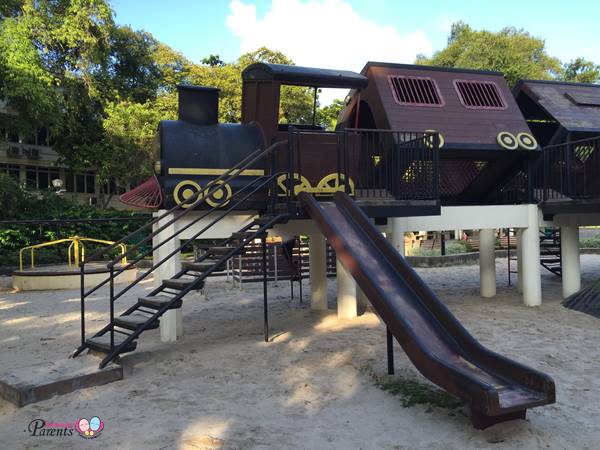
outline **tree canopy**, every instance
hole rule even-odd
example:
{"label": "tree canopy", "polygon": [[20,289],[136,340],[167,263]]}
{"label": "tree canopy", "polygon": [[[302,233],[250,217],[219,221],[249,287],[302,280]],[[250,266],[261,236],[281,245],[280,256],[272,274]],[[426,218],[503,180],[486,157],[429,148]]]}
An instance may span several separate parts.
{"label": "tree canopy", "polygon": [[430,57],[419,55],[416,62],[420,64],[448,67],[499,71],[503,73],[508,83],[512,87],[521,79],[555,79],[569,81],[597,82],[600,74],[598,66],[582,58],[577,58],[570,63],[562,64],[559,59],[551,56],[547,52],[544,40],[533,36],[524,30],[511,27],[507,27],[497,32],[493,32],[485,30],[474,30],[466,22],[459,21],[452,25],[447,45],[444,49],[436,52]]}
{"label": "tree canopy", "polygon": [[[94,168],[101,183],[115,177],[119,182],[135,182],[151,173],[151,141],[159,120],[175,118],[177,109],[176,86],[181,83],[212,86],[220,89],[219,119],[224,122],[239,122],[241,113],[241,72],[250,64],[258,61],[294,64],[286,55],[263,47],[230,63],[223,62],[218,55],[209,55],[197,64],[154,38],[150,33],[115,24],[112,11],[106,0],[11,0],[0,4],[0,97],[16,115],[0,115],[0,126],[10,128],[23,136],[33,134],[40,127],[49,128],[54,146],[62,162],[75,170]],[[306,88],[285,87],[282,92],[281,115],[284,121],[301,122],[312,118],[313,92]]]}

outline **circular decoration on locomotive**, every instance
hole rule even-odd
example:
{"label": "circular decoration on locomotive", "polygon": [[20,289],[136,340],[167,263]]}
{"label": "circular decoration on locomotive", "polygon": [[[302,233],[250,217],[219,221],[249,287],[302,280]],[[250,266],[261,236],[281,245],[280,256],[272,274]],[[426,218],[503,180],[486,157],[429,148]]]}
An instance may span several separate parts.
{"label": "circular decoration on locomotive", "polygon": [[514,150],[518,148],[519,144],[516,137],[511,133],[507,131],[503,131],[497,134],[497,143],[503,148],[509,150]]}
{"label": "circular decoration on locomotive", "polygon": [[533,150],[537,149],[538,145],[538,144],[535,138],[530,133],[524,132],[519,132],[516,137],[519,144],[523,149],[528,150]]}
{"label": "circular decoration on locomotive", "polygon": [[[439,137],[439,147],[437,147],[441,149],[444,146],[445,142],[443,135],[436,130],[432,129],[428,129],[424,131],[426,132],[424,133],[437,133]],[[433,136],[429,136],[424,139],[424,141],[425,145],[430,148],[433,148],[434,140]]]}
{"label": "circular decoration on locomotive", "polygon": [[[312,187],[310,183],[306,177],[302,176],[301,177],[298,173],[294,173],[292,182],[293,186],[294,194],[296,196],[301,192],[311,191]],[[277,184],[281,191],[276,195],[281,196],[286,196],[288,189],[287,179],[288,181],[288,174],[282,174],[277,177]]]}
{"label": "circular decoration on locomotive", "polygon": [[[229,203],[233,193],[230,185],[223,180],[219,180],[214,183],[210,183],[207,187],[207,192],[209,193],[206,197],[205,201],[209,206],[214,207],[224,207]],[[219,185],[220,187],[216,188],[212,187],[214,185]],[[199,197],[203,197],[202,193]]]}
{"label": "circular decoration on locomotive", "polygon": [[184,208],[189,208],[197,204],[200,200],[200,195],[195,201],[184,204],[188,199],[200,191],[201,191],[201,186],[196,182],[192,180],[183,180],[177,184],[173,190],[173,199],[176,204],[180,205]]}
{"label": "circular decoration on locomotive", "polygon": [[[315,190],[315,195],[331,195],[337,191],[345,192],[345,178],[344,174],[333,173],[325,176],[319,182]],[[354,183],[351,177],[348,181],[350,191],[350,195],[354,195]]]}
{"label": "circular decoration on locomotive", "polygon": [[[157,151],[157,158],[160,163],[155,166],[160,172],[160,183],[164,193],[164,207],[168,209],[180,204],[189,196],[207,186],[251,154],[265,147],[259,126],[248,124],[227,124],[199,125],[180,120],[160,121]],[[236,192],[265,174],[265,162],[264,157],[247,166],[229,180],[229,176],[225,177],[223,186],[202,201],[194,202],[194,207],[207,209],[228,204]],[[265,200],[268,186],[258,191],[252,199],[252,208],[259,208]],[[250,207],[246,204],[240,205],[240,209]]]}

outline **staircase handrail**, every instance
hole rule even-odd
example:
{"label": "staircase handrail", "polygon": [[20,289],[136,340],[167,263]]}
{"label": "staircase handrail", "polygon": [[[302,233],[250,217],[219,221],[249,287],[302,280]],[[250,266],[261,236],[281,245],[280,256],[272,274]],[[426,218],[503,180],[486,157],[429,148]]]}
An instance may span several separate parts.
{"label": "staircase handrail", "polygon": [[183,201],[149,222],[136,229],[117,241],[109,247],[98,249],[87,258],[89,262],[115,248],[140,232],[157,223],[169,215],[179,210],[183,210],[179,215],[161,226],[149,236],[135,245],[129,248],[128,253],[133,250],[139,248],[139,245],[163,230],[181,217],[189,213],[194,208],[186,208],[186,206],[192,206],[199,198],[202,203],[215,192],[221,188],[221,182],[226,183],[239,175],[241,172],[260,159],[266,156],[281,146],[288,143],[284,140],[274,143],[266,149],[257,149],[225,172],[207,185]]}

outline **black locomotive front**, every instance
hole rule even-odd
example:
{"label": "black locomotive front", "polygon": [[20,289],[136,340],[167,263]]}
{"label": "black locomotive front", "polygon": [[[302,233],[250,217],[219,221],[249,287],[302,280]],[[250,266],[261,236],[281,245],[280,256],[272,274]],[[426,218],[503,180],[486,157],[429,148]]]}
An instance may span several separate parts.
{"label": "black locomotive front", "polygon": [[[160,183],[164,196],[163,208],[170,208],[181,203],[216,179],[256,150],[264,148],[264,139],[259,126],[248,124],[218,124],[218,89],[193,86],[179,86],[179,120],[166,120],[160,122],[155,144],[155,171]],[[230,201],[234,193],[258,177],[263,177],[265,173],[265,162],[260,160],[244,169],[238,176],[228,182],[218,181],[221,187],[203,201],[197,201],[188,205],[203,209],[230,205]],[[260,195],[254,197],[251,206],[260,209],[264,201]],[[245,202],[244,208],[248,209],[249,203]]]}

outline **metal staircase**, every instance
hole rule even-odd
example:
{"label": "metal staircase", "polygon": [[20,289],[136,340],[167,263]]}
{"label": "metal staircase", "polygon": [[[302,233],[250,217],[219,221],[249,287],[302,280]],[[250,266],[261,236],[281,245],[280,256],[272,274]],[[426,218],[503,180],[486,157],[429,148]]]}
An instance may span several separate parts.
{"label": "metal staircase", "polygon": [[[135,350],[139,336],[145,331],[159,327],[159,319],[167,310],[181,308],[184,296],[194,290],[202,289],[206,278],[213,272],[221,269],[230,258],[243,252],[245,246],[257,239],[261,239],[263,246],[263,265],[266,265],[266,232],[276,224],[287,222],[293,209],[291,184],[283,205],[276,195],[271,195],[277,188],[277,178],[287,172],[279,172],[257,178],[242,187],[226,200],[219,192],[224,184],[234,179],[248,167],[269,156],[282,146],[287,146],[287,142],[281,141],[264,150],[257,150],[182,203],[162,214],[109,247],[105,247],[86,258],[86,262],[97,260],[121,244],[144,232],[153,231],[128,250],[125,255],[119,255],[107,263],[110,277],[86,291],[84,287],[85,267],[83,260],[80,266],[81,286],[81,344],[73,354],[74,358],[86,349],[105,353],[100,369],[122,354]],[[254,220],[208,251],[195,261],[183,265],[182,269],[170,279],[163,280],[161,285],[145,296],[139,298],[120,315],[115,316],[115,302],[123,297],[128,291],[233,211],[242,209],[244,203],[263,195],[265,208]],[[207,217],[212,220],[171,252],[118,292],[115,292],[115,278],[120,274],[184,231]],[[86,337],[85,322],[85,299],[107,283],[109,287],[109,305],[110,317],[108,323],[91,337]],[[163,230],[206,203],[209,198],[217,206],[201,210],[199,215],[188,222],[167,238],[143,251],[142,246]],[[268,323],[266,289],[266,270],[264,270],[264,320],[265,340],[268,340]],[[130,262],[123,266],[118,264],[123,256],[128,256]]]}
{"label": "metal staircase", "polygon": [[540,230],[540,264],[547,270],[559,277],[562,277],[561,252],[560,229],[551,228],[551,229]]}

